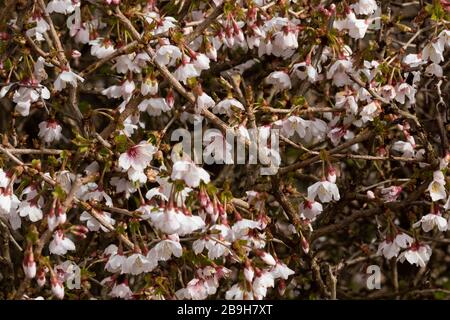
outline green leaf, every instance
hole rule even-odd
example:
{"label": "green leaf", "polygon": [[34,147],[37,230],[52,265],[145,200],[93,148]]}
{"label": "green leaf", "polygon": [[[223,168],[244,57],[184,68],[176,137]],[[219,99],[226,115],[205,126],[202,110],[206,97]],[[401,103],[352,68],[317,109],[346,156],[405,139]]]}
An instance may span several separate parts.
{"label": "green leaf", "polygon": [[121,152],[121,153],[126,151],[127,149],[127,137],[124,135],[119,135],[114,138],[114,139],[116,146],[116,151]]}
{"label": "green leaf", "polygon": [[52,193],[54,197],[59,198],[57,199],[64,200],[66,197],[66,192],[58,185],[57,185]]}
{"label": "green leaf", "polygon": [[440,21],[441,19],[445,18],[446,15],[445,10],[444,10],[440,1],[433,1],[433,3],[432,4],[428,4],[425,8],[426,12],[430,15],[432,20],[436,21]]}
{"label": "green leaf", "polygon": [[84,101],[80,101],[78,105],[79,109],[83,114],[88,112],[87,111],[90,109],[90,104],[88,102]]}

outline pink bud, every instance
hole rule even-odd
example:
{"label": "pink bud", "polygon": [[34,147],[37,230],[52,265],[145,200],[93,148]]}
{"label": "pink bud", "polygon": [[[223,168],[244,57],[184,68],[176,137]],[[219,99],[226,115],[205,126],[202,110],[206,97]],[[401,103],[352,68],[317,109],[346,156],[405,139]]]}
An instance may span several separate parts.
{"label": "pink bud", "polygon": [[257,253],[260,258],[267,264],[273,266],[277,265],[276,264],[276,262],[273,256],[270,254],[263,251],[258,250]]}
{"label": "pink bud", "polygon": [[57,278],[56,275],[52,275],[51,280],[51,286],[52,292],[55,296],[56,298],[61,300],[62,299],[64,298],[64,288],[63,286]]}
{"label": "pink bud", "polygon": [[7,32],[0,32],[0,41],[5,41],[9,40],[10,36]]}
{"label": "pink bud", "polygon": [[169,90],[166,97],[167,104],[172,108],[173,108],[175,101],[175,99],[174,94],[172,89],[169,89]]}
{"label": "pink bud", "polygon": [[81,57],[81,53],[77,50],[72,50],[72,55],[71,53],[72,58],[76,59],[77,58]]}
{"label": "pink bud", "polygon": [[57,221],[58,225],[62,225],[66,222],[67,218],[67,216],[65,212],[62,212],[58,213],[57,217]]}
{"label": "pink bud", "polygon": [[225,211],[223,206],[221,205],[223,204],[218,203],[217,205],[217,209],[218,211],[220,216],[224,216],[225,215]]}
{"label": "pink bud", "polygon": [[34,255],[32,247],[30,245],[25,254],[25,256],[23,262],[23,269],[26,277],[30,279],[34,278],[36,275],[36,264],[34,260]]}
{"label": "pink bud", "polygon": [[309,244],[307,240],[303,237],[302,236],[301,241],[302,248],[305,254],[308,254],[309,250]]}
{"label": "pink bud", "polygon": [[328,168],[327,180],[330,182],[335,183],[336,181],[336,172],[335,168],[331,166],[331,167]]}
{"label": "pink bud", "polygon": [[57,227],[58,223],[58,222],[55,215],[49,214],[47,218],[48,227],[50,231],[52,231]]}
{"label": "pink bud", "polygon": [[45,272],[44,268],[40,268],[37,273],[37,283],[39,287],[43,287],[45,284],[46,283]]}
{"label": "pink bud", "polygon": [[253,269],[249,263],[244,269],[244,276],[247,282],[248,281],[250,283],[253,281],[254,275],[255,274]]}
{"label": "pink bud", "polygon": [[72,229],[71,233],[78,237],[82,239],[86,239],[87,235],[86,237],[86,234],[73,230]]}
{"label": "pink bud", "polygon": [[214,46],[210,45],[206,51],[205,53],[208,58],[214,61],[218,60],[217,59],[217,51]]}
{"label": "pink bud", "polygon": [[278,282],[278,291],[281,296],[283,296],[286,290],[286,284],[284,279],[279,279]]}
{"label": "pink bud", "polygon": [[216,214],[215,213],[214,207],[212,202],[211,203],[210,201],[204,209],[208,214],[212,215]]}
{"label": "pink bud", "polygon": [[373,193],[370,189],[368,192],[367,190],[367,194],[366,192],[368,198],[371,199],[375,199],[375,196],[374,191]]}
{"label": "pink bud", "polygon": [[204,209],[208,204],[209,200],[207,195],[202,189],[199,194],[199,198],[200,204]]}

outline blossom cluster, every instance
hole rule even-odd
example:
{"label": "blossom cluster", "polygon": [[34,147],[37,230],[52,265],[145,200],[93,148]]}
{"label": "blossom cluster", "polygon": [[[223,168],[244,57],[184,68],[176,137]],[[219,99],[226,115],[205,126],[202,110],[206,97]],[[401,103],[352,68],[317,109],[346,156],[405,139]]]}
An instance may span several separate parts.
{"label": "blossom cluster", "polygon": [[[354,265],[346,261],[358,257],[389,269],[398,262],[426,268],[447,251],[440,248],[449,227],[450,193],[448,189],[449,148],[448,141],[448,57],[450,49],[449,7],[444,0],[424,5],[416,19],[402,20],[401,9],[391,11],[374,0],[359,0],[322,4],[318,1],[223,0],[190,2],[103,0],[37,0],[31,8],[23,8],[0,22],[0,90],[2,143],[0,149],[0,236],[15,255],[0,251],[12,265],[18,256],[21,266],[12,277],[3,277],[6,298],[35,298],[206,299],[211,298],[242,299],[336,297],[336,288],[323,279],[327,264],[345,292],[356,279],[339,278],[339,269]],[[277,168],[268,176],[258,174],[259,164],[223,164],[234,155],[224,136],[230,131],[251,146],[250,130],[257,128],[262,138],[270,140],[270,130],[279,130],[281,148],[276,151],[265,146],[260,152]],[[203,157],[173,141],[170,135],[176,128],[192,129],[200,120],[205,127],[219,129],[202,137],[205,150],[217,163],[197,161]]]}

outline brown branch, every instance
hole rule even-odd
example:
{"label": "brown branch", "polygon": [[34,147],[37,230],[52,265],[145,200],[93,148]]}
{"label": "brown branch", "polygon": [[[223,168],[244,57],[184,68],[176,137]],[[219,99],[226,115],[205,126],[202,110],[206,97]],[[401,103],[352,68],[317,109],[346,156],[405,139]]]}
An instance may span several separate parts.
{"label": "brown branch", "polygon": [[49,26],[50,35],[56,47],[57,51],[58,57],[62,65],[67,66],[68,66],[68,62],[64,52],[64,49],[58,35],[52,20],[50,16],[46,10],[46,6],[44,2],[44,0],[37,0],[38,3],[42,11],[45,20]]}
{"label": "brown branch", "polygon": [[82,77],[89,75],[99,68],[103,65],[109,62],[113,59],[125,54],[128,54],[132,52],[139,47],[139,45],[138,41],[132,41],[132,42],[118,49],[111,54],[93,63],[81,71],[79,74]]}
{"label": "brown branch", "polygon": [[275,198],[280,204],[286,213],[291,223],[295,226],[297,231],[304,230],[300,220],[299,216],[297,212],[281,189],[282,187],[279,179],[277,175],[273,175],[271,178],[272,186],[272,192]]}
{"label": "brown branch", "polygon": [[45,149],[47,148],[39,149],[21,149],[7,148],[9,149],[5,149],[12,154],[16,154],[21,155],[25,154],[42,155],[57,155],[61,154],[64,150],[52,149]]}
{"label": "brown branch", "polygon": [[219,6],[215,7],[212,13],[200,24],[195,28],[193,32],[188,35],[185,39],[185,43],[188,44],[194,40],[203,33],[203,31],[207,28],[222,14],[224,2],[222,2]]}

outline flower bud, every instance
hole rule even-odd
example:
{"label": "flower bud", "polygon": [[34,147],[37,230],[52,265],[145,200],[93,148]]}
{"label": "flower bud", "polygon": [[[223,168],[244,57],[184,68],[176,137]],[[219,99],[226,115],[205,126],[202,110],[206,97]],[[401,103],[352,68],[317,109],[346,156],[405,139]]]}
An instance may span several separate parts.
{"label": "flower bud", "polygon": [[33,279],[36,275],[36,264],[34,260],[34,255],[32,247],[33,246],[29,246],[25,254],[25,256],[23,262],[23,268],[25,275],[28,279]]}
{"label": "flower bud", "polygon": [[301,243],[302,249],[306,255],[307,254],[309,253],[309,244],[307,240],[303,237],[301,239]]}
{"label": "flower bud", "polygon": [[328,181],[334,183],[336,183],[336,169],[332,166],[331,165],[328,169],[327,178]]}
{"label": "flower bud", "polygon": [[60,300],[64,298],[64,288],[60,281],[58,279],[56,275],[52,275],[51,280],[51,287],[53,295],[58,299],[60,299]]}
{"label": "flower bud", "polygon": [[246,261],[246,265],[244,269],[244,276],[247,282],[252,283],[254,276],[255,273],[253,267],[252,267],[250,262],[247,262],[248,260]]}
{"label": "flower bud", "polygon": [[279,279],[278,282],[278,284],[277,288],[280,295],[281,296],[283,296],[286,290],[286,283],[284,279]]}

